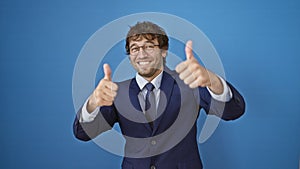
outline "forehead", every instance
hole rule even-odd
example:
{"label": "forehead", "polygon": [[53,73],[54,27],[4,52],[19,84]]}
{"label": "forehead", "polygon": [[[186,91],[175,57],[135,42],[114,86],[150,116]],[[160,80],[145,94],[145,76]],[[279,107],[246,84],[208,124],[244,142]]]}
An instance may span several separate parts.
{"label": "forehead", "polygon": [[156,38],[152,39],[148,39],[142,36],[141,36],[138,38],[133,40],[133,39],[129,41],[129,46],[138,45],[142,45],[147,43],[151,43],[158,44],[158,40]]}

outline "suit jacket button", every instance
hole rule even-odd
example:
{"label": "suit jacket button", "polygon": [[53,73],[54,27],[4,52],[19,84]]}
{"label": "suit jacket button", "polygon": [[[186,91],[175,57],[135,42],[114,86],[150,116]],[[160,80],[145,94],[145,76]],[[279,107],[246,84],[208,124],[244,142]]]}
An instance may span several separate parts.
{"label": "suit jacket button", "polygon": [[154,140],[152,140],[151,143],[152,145],[156,145],[156,141]]}
{"label": "suit jacket button", "polygon": [[155,169],[157,168],[153,165],[149,168],[151,169]]}

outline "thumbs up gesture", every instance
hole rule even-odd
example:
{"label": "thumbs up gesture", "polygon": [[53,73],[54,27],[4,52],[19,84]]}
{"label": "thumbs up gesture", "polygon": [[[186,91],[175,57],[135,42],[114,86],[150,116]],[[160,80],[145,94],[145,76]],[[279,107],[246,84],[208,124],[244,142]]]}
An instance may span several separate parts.
{"label": "thumbs up gesture", "polygon": [[186,56],[186,60],[180,63],[176,66],[176,71],[179,75],[179,78],[184,81],[185,84],[189,85],[190,88],[205,87],[209,87],[214,94],[219,94],[223,93],[223,86],[219,77],[205,68],[201,65],[199,63],[195,57],[194,56],[192,50],[192,41],[188,41],[186,44],[185,50]]}
{"label": "thumbs up gesture", "polygon": [[103,67],[104,73],[104,77],[102,78],[90,97],[88,102],[87,107],[88,112],[92,112],[99,106],[108,106],[112,105],[115,98],[117,94],[118,86],[116,83],[112,82],[111,73],[112,72],[110,67],[108,64],[104,64]]}

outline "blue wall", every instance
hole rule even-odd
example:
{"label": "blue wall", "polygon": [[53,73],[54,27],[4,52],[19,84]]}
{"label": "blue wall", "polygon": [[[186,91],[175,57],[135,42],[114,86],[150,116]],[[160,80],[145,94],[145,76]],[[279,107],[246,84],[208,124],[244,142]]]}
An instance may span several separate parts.
{"label": "blue wall", "polygon": [[[232,122],[221,122],[213,136],[206,142],[199,145],[206,169],[295,169],[299,167],[300,147],[300,108],[299,103],[300,87],[300,18],[300,0],[257,0],[247,1],[243,0],[211,1],[198,0],[190,1],[159,0],[149,1],[136,0],[84,1],[75,0],[71,1],[52,0],[46,1],[30,0],[26,1],[16,0],[1,0],[0,5],[0,71],[1,115],[0,130],[1,134],[0,147],[0,168],[7,169],[41,168],[45,169],[62,168],[66,169],[93,168],[120,168],[121,157],[109,153],[101,149],[92,142],[84,143],[75,139],[72,134],[72,124],[75,113],[72,100],[72,76],[75,63],[81,49],[89,37],[100,28],[111,21],[126,15],[141,12],[161,12],[173,14],[188,20],[202,30],[212,42],[217,50],[224,65],[227,79],[235,85],[245,97],[247,104],[246,114],[239,120]],[[200,116],[200,122],[206,116]]]}

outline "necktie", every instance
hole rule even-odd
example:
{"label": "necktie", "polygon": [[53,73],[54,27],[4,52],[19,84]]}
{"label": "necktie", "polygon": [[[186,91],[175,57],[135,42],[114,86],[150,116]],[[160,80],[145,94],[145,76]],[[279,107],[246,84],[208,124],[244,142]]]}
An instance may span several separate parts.
{"label": "necktie", "polygon": [[155,96],[153,91],[154,87],[155,86],[151,83],[147,83],[145,87],[147,90],[145,102],[145,114],[146,118],[148,121],[151,127],[153,128],[153,122],[155,118],[156,114],[156,109]]}

